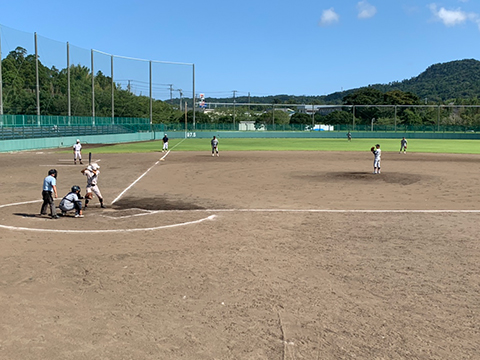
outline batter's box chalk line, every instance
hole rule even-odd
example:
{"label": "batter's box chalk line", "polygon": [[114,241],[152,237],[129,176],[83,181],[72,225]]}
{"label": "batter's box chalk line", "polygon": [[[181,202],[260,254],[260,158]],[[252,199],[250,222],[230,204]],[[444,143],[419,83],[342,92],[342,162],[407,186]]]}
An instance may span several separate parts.
{"label": "batter's box chalk line", "polygon": [[[112,229],[97,230],[91,229],[78,230],[66,229],[53,229],[31,228],[15,226],[11,226],[0,224],[0,228],[9,230],[22,231],[38,232],[49,233],[86,233],[84,234],[93,233],[113,233],[128,232],[151,231],[178,227],[192,225],[201,223],[207,221],[214,220],[216,217],[216,215],[209,215],[209,216],[196,220],[185,222],[146,228],[135,228],[131,229],[127,228],[119,229],[120,228]],[[0,208],[15,206],[33,203],[41,202],[44,200],[33,200],[35,201],[30,201],[15,203],[0,205]],[[61,220],[57,220],[55,221],[61,222]]]}

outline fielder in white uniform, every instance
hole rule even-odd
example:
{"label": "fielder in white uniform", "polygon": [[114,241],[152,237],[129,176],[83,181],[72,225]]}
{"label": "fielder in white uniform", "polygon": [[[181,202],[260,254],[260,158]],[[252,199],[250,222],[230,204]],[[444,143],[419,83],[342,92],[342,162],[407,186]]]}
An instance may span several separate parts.
{"label": "fielder in white uniform", "polygon": [[218,145],[219,142],[215,135],[214,137],[213,135],[213,139],[211,141],[212,152],[212,156],[215,156],[215,152],[217,156],[219,156]]}
{"label": "fielder in white uniform", "polygon": [[79,139],[77,139],[76,142],[77,143],[73,145],[74,163],[75,165],[78,159],[81,165],[82,164],[82,159],[81,152],[82,146]]}
{"label": "fielder in white uniform", "polygon": [[84,208],[87,208],[89,202],[93,197],[94,193],[100,201],[101,208],[105,208],[103,202],[103,198],[97,183],[98,183],[98,177],[100,172],[99,170],[100,166],[96,163],[91,163],[93,164],[86,166],[88,167],[80,171],[87,177],[87,182],[85,200],[85,204]]}
{"label": "fielder in white uniform", "polygon": [[380,174],[380,170],[381,164],[380,166],[381,160],[381,152],[380,145],[376,143],[375,148],[372,148],[372,152],[374,155],[374,165],[373,163],[374,169],[374,174]]}

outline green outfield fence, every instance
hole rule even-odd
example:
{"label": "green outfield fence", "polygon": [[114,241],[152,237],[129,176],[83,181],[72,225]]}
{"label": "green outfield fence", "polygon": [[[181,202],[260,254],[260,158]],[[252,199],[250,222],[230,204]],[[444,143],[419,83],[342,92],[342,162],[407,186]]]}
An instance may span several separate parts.
{"label": "green outfield fence", "polygon": [[351,132],[352,138],[396,138],[404,136],[409,138],[440,139],[468,139],[473,140],[480,139],[480,127],[449,125],[416,126],[410,125],[356,125],[354,131],[351,125],[333,125],[326,131],[317,130],[310,125],[295,124],[250,126],[249,130],[242,129],[242,124],[217,123],[213,124],[198,123],[194,125],[190,123],[158,124],[151,124],[148,118],[73,117],[60,116],[13,115],[0,115],[0,152],[40,149],[71,146],[78,137],[83,143],[98,144],[105,144],[140,141],[159,140],[166,132],[170,138],[209,138],[214,135],[225,138],[346,138],[347,132]]}
{"label": "green outfield fence", "polygon": [[[234,125],[230,123],[214,123],[212,124],[198,123],[194,125],[190,123],[187,126],[187,131],[238,131],[247,133],[252,132],[287,131],[321,133],[327,133],[331,132],[335,133],[344,132],[359,132],[378,133],[383,132],[406,133],[480,133],[480,126],[443,125],[375,125],[372,129],[372,125],[355,125],[355,130],[351,124],[340,124],[330,125],[334,130],[321,130],[313,129],[312,125],[298,124],[285,124],[263,125],[254,129],[248,130],[242,130],[239,124]],[[174,124],[154,124],[154,127],[161,128],[161,131],[185,131],[185,124],[179,123]]]}
{"label": "green outfield fence", "polygon": [[56,137],[75,136],[80,137],[90,135],[119,134],[143,132],[148,132],[152,131],[149,119],[139,118],[123,118],[81,117],[55,116],[19,115],[0,115],[0,140],[30,139],[37,138]]}

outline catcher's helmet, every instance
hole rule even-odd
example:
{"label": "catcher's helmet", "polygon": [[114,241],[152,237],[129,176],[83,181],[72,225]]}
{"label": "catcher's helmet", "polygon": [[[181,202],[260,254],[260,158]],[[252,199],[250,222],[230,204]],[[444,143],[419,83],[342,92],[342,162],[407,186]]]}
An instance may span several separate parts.
{"label": "catcher's helmet", "polygon": [[49,169],[48,175],[53,175],[56,179],[58,172],[57,174],[57,170],[55,169],[51,169],[50,171]]}
{"label": "catcher's helmet", "polygon": [[80,187],[76,185],[74,185],[73,187],[72,185],[71,192],[78,193],[81,191]]}

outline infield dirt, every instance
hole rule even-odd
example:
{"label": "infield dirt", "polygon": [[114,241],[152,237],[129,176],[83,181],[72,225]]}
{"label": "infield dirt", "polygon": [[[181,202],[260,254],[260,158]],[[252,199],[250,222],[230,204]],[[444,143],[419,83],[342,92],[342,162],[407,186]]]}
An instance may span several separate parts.
{"label": "infield dirt", "polygon": [[[95,198],[81,219],[67,217],[55,220],[39,216],[42,181],[50,168],[57,168],[59,197],[65,195],[72,185],[86,186],[80,165],[69,164],[70,155],[54,151],[0,154],[2,201],[0,208],[0,358],[12,360],[53,359],[468,359],[480,357],[480,247],[478,239],[480,208],[479,155],[382,154],[382,174],[374,175],[371,153],[323,152],[221,152],[219,157],[211,157],[208,152],[171,152],[164,162],[156,163],[163,154],[101,154],[101,148],[96,148],[93,157],[100,165],[100,186],[108,208],[102,210]],[[114,203],[110,203],[143,174],[141,178]]]}

